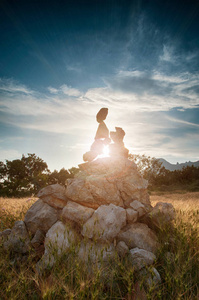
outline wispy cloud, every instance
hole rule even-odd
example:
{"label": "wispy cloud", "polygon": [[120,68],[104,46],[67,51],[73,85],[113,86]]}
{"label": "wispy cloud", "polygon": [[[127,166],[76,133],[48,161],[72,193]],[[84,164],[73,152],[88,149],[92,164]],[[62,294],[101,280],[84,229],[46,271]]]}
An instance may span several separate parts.
{"label": "wispy cloud", "polygon": [[57,89],[52,87],[48,87],[47,90],[52,94],[56,94],[60,91]]}
{"label": "wispy cloud", "polygon": [[63,85],[58,88],[48,87],[47,90],[52,94],[63,94],[68,96],[77,97],[81,96],[82,94],[79,90],[71,87],[65,84]]}
{"label": "wispy cloud", "polygon": [[1,79],[0,77],[0,91],[4,92],[5,93],[11,93],[13,94],[18,93],[22,93],[28,95],[34,94],[33,93],[33,91],[25,86],[20,84],[17,82],[11,79]]}
{"label": "wispy cloud", "polygon": [[167,117],[168,120],[174,122],[179,123],[183,125],[186,125],[194,127],[199,127],[199,124],[194,123],[183,120],[170,117]]}
{"label": "wispy cloud", "polygon": [[173,47],[165,45],[163,45],[163,51],[162,55],[160,55],[159,59],[162,61],[170,62],[174,62],[173,51]]}
{"label": "wispy cloud", "polygon": [[[173,157],[180,157],[179,153],[184,156],[192,151],[184,146],[185,140],[191,143],[192,139],[187,132],[180,131],[172,135],[170,133],[176,130],[182,125],[187,128],[191,127],[198,128],[198,124],[174,117],[169,117],[168,112],[174,109],[184,111],[188,109],[198,108],[199,102],[198,96],[194,92],[190,93],[190,89],[194,89],[198,80],[198,75],[184,72],[169,75],[157,70],[151,72],[135,70],[124,71],[120,70],[116,75],[104,78],[104,86],[102,87],[89,89],[84,93],[77,89],[70,87],[66,84],[59,87],[48,87],[49,92],[45,94],[37,91],[32,91],[27,87],[20,84],[10,84],[10,81],[1,80],[1,86],[5,87],[1,91],[0,109],[2,116],[2,122],[26,129],[55,133],[58,134],[63,133],[75,137],[72,143],[68,144],[66,150],[70,151],[73,150],[85,151],[89,144],[94,137],[97,126],[95,119],[96,112],[102,107],[109,107],[109,115],[107,119],[107,125],[110,130],[114,130],[114,126],[122,126],[126,132],[125,143],[133,153],[146,153],[149,155],[163,156],[168,157],[172,153]],[[78,140],[80,135],[83,135],[80,142]],[[196,157],[196,150],[192,156]]]}

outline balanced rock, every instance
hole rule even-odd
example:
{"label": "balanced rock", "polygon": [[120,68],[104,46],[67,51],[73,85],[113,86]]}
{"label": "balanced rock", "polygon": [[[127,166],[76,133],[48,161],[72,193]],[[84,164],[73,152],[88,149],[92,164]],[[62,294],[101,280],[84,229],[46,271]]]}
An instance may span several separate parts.
{"label": "balanced rock", "polygon": [[68,179],[66,182],[66,197],[82,205],[96,209],[101,205],[111,203],[123,207],[130,207],[130,203],[137,200],[145,204],[150,205],[147,189],[148,182],[144,179],[142,177],[137,170],[136,165],[131,161],[125,158],[117,159],[106,157],[94,161],[79,165],[81,170],[73,179]]}
{"label": "balanced rock", "polygon": [[121,207],[110,204],[109,206],[103,205],[98,208],[94,213],[90,219],[83,225],[82,234],[85,237],[89,238],[93,238],[97,240],[112,241],[117,235],[120,231],[122,227],[126,226],[126,210]]}
{"label": "balanced rock", "polygon": [[95,138],[95,140],[100,139],[109,139],[109,131],[105,123],[103,122],[101,122],[98,127]]}
{"label": "balanced rock", "polygon": [[8,236],[8,240],[4,242],[4,246],[3,244],[5,250],[13,250],[18,253],[23,253],[21,254],[27,253],[30,249],[30,241],[28,233],[25,225],[23,221],[16,221],[13,228],[12,228],[11,232]]}
{"label": "balanced rock", "polygon": [[156,235],[146,224],[140,223],[134,223],[130,225],[128,225],[119,233],[117,237],[119,241],[124,241],[130,249],[138,247],[139,248],[155,253],[158,247],[158,240]]}
{"label": "balanced rock", "polygon": [[106,118],[108,114],[108,108],[101,108],[97,114],[96,117],[96,119],[98,123],[102,123]]}
{"label": "balanced rock", "polygon": [[28,230],[31,234],[35,234],[38,229],[42,231],[47,232],[58,219],[58,214],[56,209],[43,202],[40,198],[39,200],[38,200],[34,203],[26,213],[24,221]]}

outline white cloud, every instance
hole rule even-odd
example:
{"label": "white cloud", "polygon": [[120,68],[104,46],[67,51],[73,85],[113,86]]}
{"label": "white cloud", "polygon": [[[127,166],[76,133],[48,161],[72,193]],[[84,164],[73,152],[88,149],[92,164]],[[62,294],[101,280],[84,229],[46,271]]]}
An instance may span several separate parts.
{"label": "white cloud", "polygon": [[[89,146],[92,142],[98,125],[95,119],[96,112],[102,107],[109,107],[109,114],[106,122],[109,129],[113,131],[115,126],[122,127],[127,132],[124,140],[127,147],[129,147],[132,153],[143,153],[158,157],[168,157],[172,152],[173,157],[180,157],[179,152],[184,157],[189,150],[184,150],[184,136],[175,139],[167,132],[174,129],[181,124],[187,127],[193,126],[198,127],[199,125],[175,118],[171,118],[167,116],[167,112],[174,108],[181,110],[198,107],[199,103],[199,99],[195,94],[191,94],[187,90],[195,85],[198,79],[197,75],[193,75],[188,73],[182,73],[170,76],[166,74],[155,71],[150,74],[133,70],[135,71],[120,72],[114,77],[105,80],[106,87],[88,89],[85,94],[81,94],[77,89],[69,88],[66,84],[58,88],[49,87],[52,93],[47,95],[36,92],[29,93],[19,92],[21,85],[15,87],[15,93],[10,94],[2,90],[0,104],[0,109],[3,114],[0,121],[23,128],[54,133],[63,133],[69,136],[75,137],[72,144],[67,144],[66,151],[84,151],[89,150]],[[9,153],[3,152],[1,157],[8,157]],[[191,138],[187,135],[187,141],[191,142]],[[30,90],[24,86],[24,90]],[[132,88],[135,83],[136,89]],[[165,128],[169,131],[164,133]]]}
{"label": "white cloud", "polygon": [[30,89],[29,89],[23,85],[19,84],[11,79],[0,79],[0,91],[1,91],[14,94],[17,93],[22,93],[27,95],[29,94],[33,94],[33,91]]}
{"label": "white cloud", "polygon": [[170,117],[167,117],[168,120],[173,122],[180,123],[181,124],[190,126],[195,127],[199,127],[199,124],[194,123],[183,120]]}
{"label": "white cloud", "polygon": [[51,94],[57,94],[59,92],[58,89],[51,87],[46,88],[48,89]]}
{"label": "white cloud", "polygon": [[163,45],[163,52],[161,56],[159,58],[161,61],[172,62],[174,61],[173,52],[173,47],[165,45]]}
{"label": "white cloud", "polygon": [[82,72],[81,68],[77,66],[73,66],[67,65],[67,70],[70,71],[80,73]]}
{"label": "white cloud", "polygon": [[61,86],[60,89],[65,95],[77,97],[81,96],[81,92],[77,89],[73,88],[70,87],[65,84]]}

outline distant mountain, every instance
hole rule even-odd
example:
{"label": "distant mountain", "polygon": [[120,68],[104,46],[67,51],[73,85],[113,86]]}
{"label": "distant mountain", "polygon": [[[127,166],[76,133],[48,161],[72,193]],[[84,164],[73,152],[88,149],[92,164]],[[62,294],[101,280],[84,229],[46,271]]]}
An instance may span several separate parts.
{"label": "distant mountain", "polygon": [[162,158],[160,158],[159,161],[162,162],[162,166],[163,166],[167,169],[171,171],[177,170],[181,170],[184,167],[191,166],[193,165],[195,167],[199,167],[199,161],[193,162],[189,161],[189,162],[182,163],[172,164],[170,163],[166,160]]}

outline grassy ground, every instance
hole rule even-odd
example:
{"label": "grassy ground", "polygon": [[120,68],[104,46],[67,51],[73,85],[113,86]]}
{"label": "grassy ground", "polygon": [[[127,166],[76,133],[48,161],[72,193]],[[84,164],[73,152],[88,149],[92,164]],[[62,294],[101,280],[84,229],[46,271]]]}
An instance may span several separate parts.
{"label": "grassy ground", "polygon": [[[91,272],[91,265],[82,264],[77,258],[73,250],[64,257],[58,261],[51,271],[40,277],[35,273],[35,264],[39,258],[32,252],[27,256],[22,257],[19,261],[12,253],[5,253],[0,242],[0,299],[112,299],[135,299],[135,290],[141,297],[136,299],[142,299],[137,284],[138,278],[132,266],[124,259],[122,261],[117,257],[108,264],[99,266],[92,266],[93,271]],[[176,219],[173,227],[167,228],[158,233],[161,244],[156,257],[155,267],[161,275],[162,281],[158,288],[153,287],[147,290],[146,299],[199,299],[199,238],[198,234],[199,226],[199,192],[194,193],[186,193],[164,194],[151,193],[151,201],[153,206],[158,202],[168,202],[173,204],[176,210]],[[25,213],[36,199],[10,199],[0,198],[0,231],[7,228],[11,228],[16,220],[23,219]]]}

